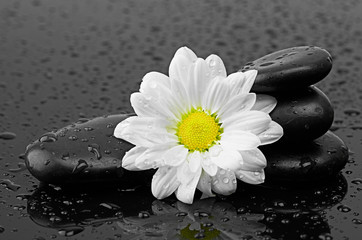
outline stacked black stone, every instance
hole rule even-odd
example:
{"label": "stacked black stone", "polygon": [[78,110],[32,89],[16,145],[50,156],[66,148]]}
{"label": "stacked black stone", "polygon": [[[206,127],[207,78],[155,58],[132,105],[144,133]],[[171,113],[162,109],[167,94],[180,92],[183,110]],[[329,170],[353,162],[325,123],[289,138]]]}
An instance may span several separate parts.
{"label": "stacked black stone", "polygon": [[276,144],[260,147],[269,162],[265,170],[267,181],[298,182],[307,182],[326,179],[333,177],[344,167],[348,159],[348,149],[341,139],[328,130],[333,122],[334,112],[328,97],[319,89],[313,85],[326,77],[332,68],[332,57],[326,50],[312,46],[302,46],[281,50],[267,55],[245,65],[240,71],[255,69],[259,71],[251,91],[260,94],[266,94],[274,96],[278,102],[276,107],[270,114],[271,118],[283,127],[284,135]]}

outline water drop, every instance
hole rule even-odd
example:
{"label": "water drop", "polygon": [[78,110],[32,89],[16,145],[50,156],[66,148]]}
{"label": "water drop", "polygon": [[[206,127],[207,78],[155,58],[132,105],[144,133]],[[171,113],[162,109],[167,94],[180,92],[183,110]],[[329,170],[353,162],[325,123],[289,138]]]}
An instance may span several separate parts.
{"label": "water drop", "polygon": [[7,140],[11,140],[16,138],[16,134],[11,132],[1,132],[0,135],[0,139]]}
{"label": "water drop", "polygon": [[45,134],[41,137],[40,137],[39,141],[42,142],[53,142],[57,141],[57,137],[55,133],[50,132]]}
{"label": "water drop", "polygon": [[61,157],[61,159],[66,160],[68,160],[70,157],[69,153],[63,153]]}
{"label": "water drop", "polygon": [[223,183],[227,184],[228,182],[229,184],[229,178],[224,178],[223,181]]}
{"label": "water drop", "polygon": [[358,224],[358,225],[362,224],[362,220],[360,219],[352,219],[352,221],[354,224]]}
{"label": "water drop", "polygon": [[69,136],[68,139],[74,141],[75,141],[79,138],[77,136],[73,135],[71,136]]}
{"label": "water drop", "polygon": [[149,218],[150,216],[150,214],[146,212],[139,212],[138,217],[141,218]]}
{"label": "water drop", "polygon": [[72,173],[76,174],[77,173],[81,172],[82,171],[88,167],[88,165],[86,161],[82,159],[80,159],[75,167],[73,168]]}
{"label": "water drop", "polygon": [[178,217],[184,217],[188,215],[186,212],[177,212],[175,215]]}
{"label": "water drop", "polygon": [[350,182],[357,185],[362,184],[362,179],[361,178],[358,178],[354,179]]}
{"label": "water drop", "polygon": [[226,222],[230,220],[229,218],[225,217],[224,217],[220,219],[222,223],[223,222]]}
{"label": "water drop", "polygon": [[69,236],[73,236],[83,231],[85,229],[82,227],[70,227],[68,228],[59,230],[58,233],[59,235],[68,237]]}
{"label": "water drop", "polygon": [[97,144],[92,144],[88,145],[88,151],[94,154],[98,160],[102,158],[102,156],[100,150],[100,146]]}
{"label": "water drop", "polygon": [[223,169],[221,169],[220,172],[221,175],[223,175],[227,172]]}
{"label": "water drop", "polygon": [[341,212],[350,212],[351,210],[349,207],[344,205],[341,205],[337,207],[337,210]]}
{"label": "water drop", "polygon": [[16,184],[10,180],[8,179],[0,179],[0,185],[4,186],[7,190],[14,191],[14,192],[21,188],[21,186]]}
{"label": "water drop", "polygon": [[216,61],[213,59],[211,59],[209,63],[209,66],[212,68],[216,66]]}
{"label": "water drop", "polygon": [[50,163],[50,159],[48,159],[44,161],[44,165],[48,165]]}
{"label": "water drop", "polygon": [[269,62],[267,62],[260,64],[260,68],[261,67],[269,66],[275,64],[275,62],[271,61]]}
{"label": "water drop", "polygon": [[91,127],[84,127],[84,130],[87,131],[92,131],[95,130]]}

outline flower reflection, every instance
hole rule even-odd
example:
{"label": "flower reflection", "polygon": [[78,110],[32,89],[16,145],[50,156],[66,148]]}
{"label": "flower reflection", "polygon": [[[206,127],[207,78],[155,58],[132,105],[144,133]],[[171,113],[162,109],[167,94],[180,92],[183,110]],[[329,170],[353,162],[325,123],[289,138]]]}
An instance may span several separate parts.
{"label": "flower reflection", "polygon": [[200,200],[191,205],[185,204],[179,201],[170,205],[164,202],[157,200],[152,203],[152,215],[133,217],[126,217],[117,222],[120,228],[128,235],[129,239],[157,238],[174,239],[239,239],[244,236],[247,239],[254,239],[255,234],[259,232],[263,232],[266,228],[264,224],[259,222],[263,219],[263,214],[237,214],[236,210],[230,203],[217,201],[213,198]]}

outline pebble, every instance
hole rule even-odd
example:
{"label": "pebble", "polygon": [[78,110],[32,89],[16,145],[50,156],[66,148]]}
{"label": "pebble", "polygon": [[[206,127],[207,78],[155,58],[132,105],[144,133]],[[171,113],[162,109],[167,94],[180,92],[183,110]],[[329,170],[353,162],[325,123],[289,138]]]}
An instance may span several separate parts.
{"label": "pebble", "polygon": [[310,86],[297,92],[280,94],[274,96],[277,100],[277,105],[274,110],[270,114],[271,118],[282,126],[284,131],[284,134],[281,141],[303,142],[315,139],[326,133],[331,126],[334,118],[334,111],[328,98],[321,90],[314,86]]}
{"label": "pebble", "polygon": [[301,88],[303,88],[318,82],[327,76],[332,67],[332,57],[327,51],[318,47],[310,46],[302,46],[285,49],[275,52],[248,63],[239,70],[244,72],[245,71],[255,69],[259,71],[251,91],[259,93],[267,93],[283,91],[290,91],[292,90],[297,91]]}
{"label": "pebble", "polygon": [[330,131],[325,134],[316,140],[298,144],[287,142],[282,142],[260,147],[260,149],[264,154],[267,160],[267,166],[265,169],[266,181],[290,183],[303,183],[317,181],[335,177],[346,164],[348,159],[348,149],[341,139]]}
{"label": "pebble", "polygon": [[127,171],[121,167],[121,161],[125,153],[134,146],[130,143],[114,137],[113,132],[116,125],[131,115],[119,114],[94,118],[93,120],[82,119],[75,123],[54,132],[50,132],[43,135],[37,140],[28,146],[25,155],[25,162],[27,167],[31,174],[39,180],[46,183],[61,184],[71,184],[97,182],[114,182],[121,181],[129,183],[138,182],[148,176],[149,171],[145,173]]}

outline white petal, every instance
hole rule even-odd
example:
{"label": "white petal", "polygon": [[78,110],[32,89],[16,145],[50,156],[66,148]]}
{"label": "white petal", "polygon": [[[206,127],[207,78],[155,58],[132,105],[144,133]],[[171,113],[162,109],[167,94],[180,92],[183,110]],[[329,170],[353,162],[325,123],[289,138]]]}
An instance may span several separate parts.
{"label": "white petal", "polygon": [[133,170],[133,171],[137,170],[141,170],[136,167],[135,164],[136,159],[144,153],[147,149],[147,148],[139,146],[137,146],[131,149],[132,150],[127,151],[122,160],[122,167],[128,170]]}
{"label": "white petal", "polygon": [[212,190],[215,192],[219,194],[225,195],[229,195],[235,192],[237,186],[237,182],[233,171],[227,171],[223,169],[219,169],[218,173],[213,177],[212,178]]}
{"label": "white petal", "polygon": [[279,124],[274,121],[272,121],[269,125],[267,130],[266,130],[258,135],[259,139],[260,137],[261,145],[271,144],[279,140],[283,135],[283,129]]}
{"label": "white petal", "polygon": [[229,148],[231,148],[237,150],[248,150],[253,149],[257,147],[261,144],[260,140],[258,136],[252,133],[246,131],[234,130],[236,131],[232,131],[224,132],[221,136],[220,144],[222,145],[224,149]]}
{"label": "white petal", "polygon": [[178,55],[182,55],[188,59],[188,60],[192,62],[196,61],[197,57],[195,53],[190,49],[189,48],[184,46],[180,48],[176,51],[175,56]]}
{"label": "white petal", "polygon": [[207,174],[211,176],[215,176],[216,172],[217,174],[218,166],[216,164],[215,165],[209,156],[208,158],[204,158],[201,162],[201,165],[203,169]]}
{"label": "white petal", "polygon": [[210,70],[210,79],[215,78],[213,77],[219,76],[223,78],[227,78],[225,77],[227,76],[225,66],[221,58],[218,56],[214,54],[212,54],[206,58],[206,62]]}
{"label": "white petal", "polygon": [[125,140],[137,146],[151,147],[157,144],[161,144],[168,143],[177,142],[176,136],[174,134],[168,133],[165,126],[167,121],[161,119],[149,118],[151,117],[145,118],[134,116],[135,117],[130,117],[119,123],[116,127],[114,132],[114,136]]}
{"label": "white petal", "polygon": [[178,80],[171,81],[171,93],[174,100],[173,102],[175,107],[176,107],[179,114],[175,114],[176,118],[180,118],[180,114],[187,112],[191,109],[191,100],[189,96],[189,94],[186,89],[187,79],[183,79],[185,80],[176,81]]}
{"label": "white petal", "polygon": [[239,112],[228,117],[224,119],[221,119],[222,125],[224,129],[224,133],[231,132],[236,131],[234,130],[247,131],[255,134],[259,134],[267,129],[271,121],[271,120],[270,116],[266,113],[259,111],[248,111],[244,112]]}
{"label": "white petal", "polygon": [[169,119],[175,119],[176,117],[174,113],[170,110],[169,104],[166,104],[169,102],[169,98],[165,99],[164,100],[165,95],[161,96],[164,98],[158,98],[154,96],[137,92],[132,94],[131,95],[130,102],[135,112],[138,116],[145,117],[153,117]]}
{"label": "white petal", "polygon": [[151,189],[153,194],[156,198],[161,199],[165,198],[172,194],[177,188],[180,184],[178,180],[177,179],[177,168],[171,167],[160,167],[154,175],[152,180]]}
{"label": "white petal", "polygon": [[260,171],[266,167],[267,163],[266,159],[263,153],[257,148],[255,148],[255,149],[243,151],[240,151],[240,153],[243,159],[243,163],[240,168],[239,170],[252,171]]}
{"label": "white petal", "polygon": [[176,192],[176,196],[180,201],[191,204],[193,201],[195,190],[200,178],[201,172],[201,168],[199,168],[195,173],[190,170],[187,162],[184,163],[184,164],[179,167],[178,168],[177,173],[177,177],[180,182],[180,186],[178,188]]}
{"label": "white petal", "polygon": [[143,170],[153,168],[161,167],[165,165],[165,164],[164,160],[159,156],[162,156],[165,152],[177,144],[175,143],[171,144],[163,144],[157,145],[148,149],[140,156],[136,159],[135,164],[136,167]]}
{"label": "white petal", "polygon": [[211,157],[211,160],[214,164],[223,169],[229,169],[234,171],[239,168],[243,161],[242,157],[240,153],[234,149],[232,149],[227,145],[225,146],[223,146],[223,151],[216,157]]}
{"label": "white petal", "polygon": [[199,151],[194,151],[194,152],[189,154],[188,159],[189,163],[189,167],[192,172],[196,172],[201,166],[201,155]]}
{"label": "white petal", "polygon": [[187,91],[188,91],[192,106],[195,108],[201,106],[202,97],[203,97],[205,90],[207,87],[209,83],[209,78],[207,75],[209,70],[204,59],[198,58],[195,62],[190,68],[188,81],[187,86]]}
{"label": "white petal", "polygon": [[206,172],[202,172],[198,183],[197,188],[198,189],[204,194],[209,197],[211,197],[216,196],[212,193],[211,188],[211,183],[212,179],[211,178]]}
{"label": "white petal", "polygon": [[173,147],[167,151],[162,155],[162,159],[163,159],[166,165],[173,166],[178,166],[184,162],[186,162],[187,157],[188,153],[188,149],[187,149],[182,145],[178,145]]}
{"label": "white petal", "polygon": [[157,72],[148,72],[143,78],[140,87],[140,92],[148,94],[157,96],[158,97],[164,92],[168,92],[171,86],[169,77],[161,73]]}
{"label": "white petal", "polygon": [[218,116],[222,119],[226,118],[230,116],[231,116],[237,112],[244,111],[248,111],[254,106],[256,99],[256,94],[252,93],[248,93],[246,94],[240,94],[236,95],[229,99],[227,103],[221,107],[218,113]]}
{"label": "white petal", "polygon": [[242,89],[242,92],[250,92],[251,89],[255,81],[257,74],[257,70],[251,70],[244,72],[245,76],[245,81],[246,81]]}
{"label": "white petal", "polygon": [[243,93],[249,93],[251,88],[254,83],[257,72],[256,70],[249,70],[251,71],[243,72],[237,72],[229,75],[226,79],[226,81],[229,85],[232,90],[230,95],[235,95]]}
{"label": "white petal", "polygon": [[226,104],[226,103],[229,99],[230,95],[230,89],[224,78],[219,77],[215,77],[208,86],[204,96],[203,95],[202,105],[203,109],[206,109],[211,110],[211,114],[219,111],[222,106]]}
{"label": "white petal", "polygon": [[262,111],[266,113],[270,113],[275,107],[277,104],[277,100],[273,97],[269,95],[263,94],[257,94],[256,97],[256,101],[253,107],[252,106],[252,110]]}
{"label": "white petal", "polygon": [[240,170],[236,172],[235,173],[236,177],[240,180],[247,183],[252,184],[259,184],[263,183],[265,179],[265,175],[264,170],[256,171],[248,171]]}

